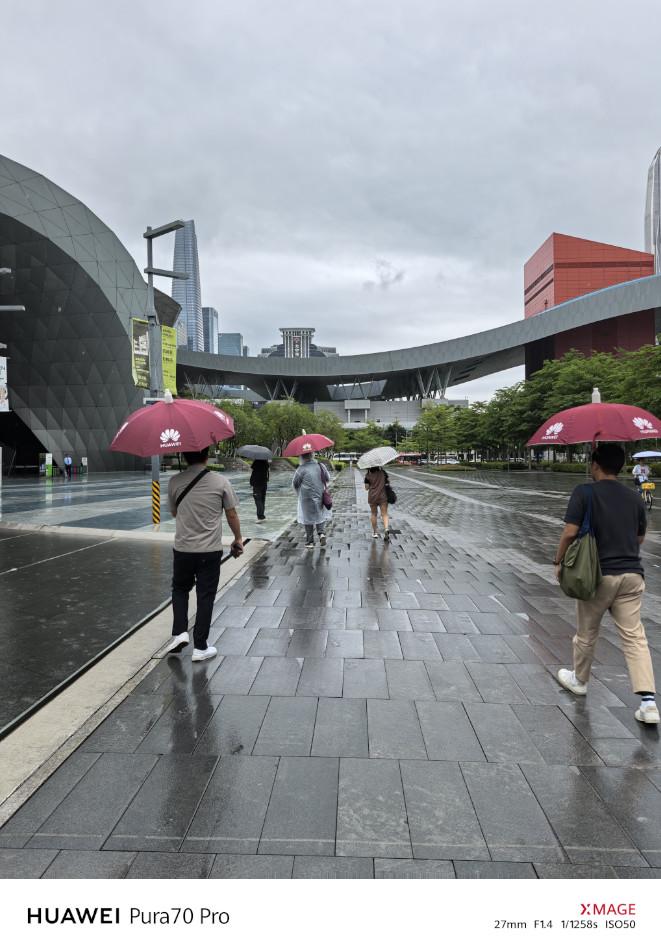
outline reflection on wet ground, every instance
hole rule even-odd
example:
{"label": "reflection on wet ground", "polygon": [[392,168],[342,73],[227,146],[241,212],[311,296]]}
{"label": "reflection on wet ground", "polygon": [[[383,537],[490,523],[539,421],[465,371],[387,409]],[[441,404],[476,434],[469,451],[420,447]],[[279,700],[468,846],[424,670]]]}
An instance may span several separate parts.
{"label": "reflection on wet ground", "polygon": [[[568,495],[580,477],[522,473],[443,476],[411,470],[392,472],[399,502],[391,509],[394,540],[372,539],[361,475],[345,469],[333,487],[334,505],[327,546],[305,551],[298,527],[286,529],[216,602],[211,636],[219,655],[202,667],[190,664],[190,649],[162,661],[0,830],[0,874],[27,877],[213,877],[633,878],[661,876],[661,751],[658,730],[638,725],[623,656],[610,621],[604,625],[587,697],[577,697],[561,689],[553,673],[570,662],[575,610],[554,581],[552,562]],[[644,556],[648,586],[642,612],[658,671],[661,645],[661,558],[653,511]]]}

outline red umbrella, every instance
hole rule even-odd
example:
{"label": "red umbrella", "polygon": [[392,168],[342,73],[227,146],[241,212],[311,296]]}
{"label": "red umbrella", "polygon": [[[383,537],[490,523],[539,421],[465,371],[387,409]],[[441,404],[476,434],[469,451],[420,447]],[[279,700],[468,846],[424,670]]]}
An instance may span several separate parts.
{"label": "red umbrella", "polygon": [[174,400],[167,389],[164,400],[156,402],[132,413],[121,426],[111,444],[110,449],[145,457],[173,452],[199,451],[215,443],[235,435],[233,419],[216,407],[206,402],[181,399]]}
{"label": "red umbrella", "polygon": [[283,457],[292,457],[334,446],[334,442],[324,435],[318,434],[307,434],[304,429],[302,436],[298,437],[291,441],[283,452]]}
{"label": "red umbrella", "polygon": [[661,436],[661,421],[652,414],[637,407],[623,404],[596,402],[575,407],[557,413],[541,426],[526,445],[571,444],[590,442],[595,440],[608,441],[632,441]]}

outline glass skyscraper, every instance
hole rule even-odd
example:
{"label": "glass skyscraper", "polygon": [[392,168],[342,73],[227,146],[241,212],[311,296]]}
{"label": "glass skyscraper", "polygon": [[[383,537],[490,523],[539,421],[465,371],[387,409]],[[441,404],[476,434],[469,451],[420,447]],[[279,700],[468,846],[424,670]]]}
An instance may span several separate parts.
{"label": "glass skyscraper", "polygon": [[239,333],[223,333],[219,335],[219,354],[230,355],[243,356],[243,336]]}
{"label": "glass skyscraper", "polygon": [[218,343],[219,339],[218,326],[218,311],[211,307],[202,307],[203,323],[204,347],[204,352],[218,354]]}
{"label": "glass skyscraper", "polygon": [[192,351],[204,351],[204,336],[198,251],[194,220],[187,220],[183,228],[176,231],[173,261],[173,270],[185,272],[189,275],[187,280],[172,279],[172,296],[181,306],[180,320],[184,321],[186,328],[186,348]]}
{"label": "glass skyscraper", "polygon": [[644,232],[645,252],[655,254],[655,273],[661,272],[661,236],[659,231],[660,227],[661,197],[661,148],[656,154],[649,168],[646,198]]}

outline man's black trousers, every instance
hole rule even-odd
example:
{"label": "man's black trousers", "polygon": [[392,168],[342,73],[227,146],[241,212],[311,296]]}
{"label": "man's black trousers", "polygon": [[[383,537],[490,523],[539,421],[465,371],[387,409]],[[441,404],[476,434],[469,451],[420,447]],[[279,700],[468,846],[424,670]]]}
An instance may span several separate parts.
{"label": "man's black trousers", "polygon": [[257,486],[253,486],[253,495],[256,507],[257,518],[261,519],[265,517],[265,501],[267,486],[265,485],[261,485]]}
{"label": "man's black trousers", "polygon": [[193,633],[194,647],[201,650],[206,648],[211,621],[214,601],[219,581],[222,551],[198,553],[174,551],[172,590],[173,622],[172,635],[177,636],[188,631],[188,615],[189,593],[195,585],[197,598],[197,613]]}

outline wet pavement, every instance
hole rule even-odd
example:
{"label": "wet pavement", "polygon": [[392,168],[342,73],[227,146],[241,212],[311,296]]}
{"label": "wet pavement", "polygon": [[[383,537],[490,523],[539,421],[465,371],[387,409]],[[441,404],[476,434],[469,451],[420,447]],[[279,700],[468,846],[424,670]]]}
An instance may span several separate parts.
{"label": "wet pavement", "polygon": [[[162,523],[156,539],[151,530],[151,483],[149,477],[125,473],[120,475],[86,476],[71,479],[4,479],[0,491],[0,577],[3,583],[0,604],[0,656],[3,666],[3,688],[0,694],[0,733],[170,599],[172,559],[171,544],[176,524],[166,507],[167,482],[173,473],[162,474]],[[267,499],[267,522],[256,526],[248,471],[228,474],[238,494],[244,537],[272,538],[290,521],[295,510],[290,473],[274,473]],[[39,526],[75,529],[75,533],[37,532]]]}
{"label": "wet pavement", "polygon": [[[162,659],[0,830],[0,876],[26,878],[402,878],[655,878],[661,876],[661,755],[658,730],[637,723],[626,668],[613,627],[605,624],[586,698],[564,692],[552,674],[571,662],[574,609],[554,581],[552,565],[567,497],[578,477],[525,473],[437,475],[396,469],[391,477],[399,498],[391,510],[394,541],[372,540],[361,475],[346,469],[336,480],[327,547],[306,551],[301,527],[292,525],[222,593],[216,605],[211,636],[219,655],[207,664],[190,664],[190,650]],[[661,669],[661,546],[653,512],[644,557],[647,585],[642,612],[658,676]]]}

